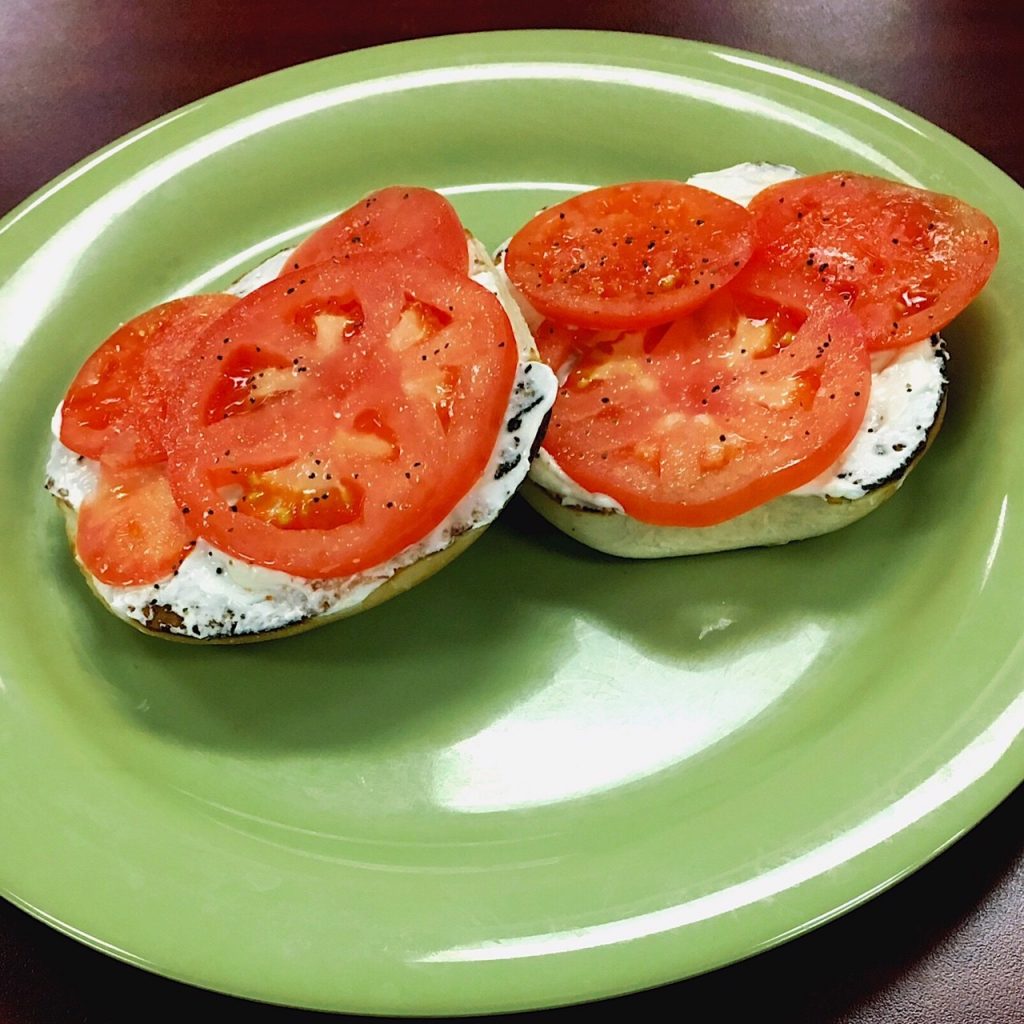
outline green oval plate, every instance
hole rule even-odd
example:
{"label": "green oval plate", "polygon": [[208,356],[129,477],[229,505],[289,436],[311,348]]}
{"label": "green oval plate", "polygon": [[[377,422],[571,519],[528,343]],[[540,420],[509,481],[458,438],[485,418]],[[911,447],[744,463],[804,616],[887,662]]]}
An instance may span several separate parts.
{"label": "green oval plate", "polygon": [[[87,944],[165,975],[257,999],[311,1007],[395,1014],[468,1013],[561,1004],[652,986],[736,960],[814,927],[879,892],[930,858],[993,807],[1024,775],[1020,568],[1024,549],[1024,351],[1017,343],[1024,311],[1024,198],[1015,183],[950,136],[891,104],[830,79],[749,54],[667,39],[607,34],[530,32],[443,38],[353,53],[258,79],[171,114],[99,152],[25,203],[0,225],[0,466],[3,510],[0,604],[0,892]],[[450,569],[381,609],[305,636],[257,647],[196,649],[137,635],[91,598],[67,554],[59,515],[42,487],[50,414],[83,357],[120,321],[166,297],[223,283],[372,187],[403,181],[445,188],[474,232],[495,245],[543,203],[583,184],[685,175],[749,159],[873,171],[955,193],[989,212],[1003,232],[1003,260],[985,293],[948,333],[954,371],[947,424],[932,452],[897,497],[865,521],[827,538],[788,547],[648,564],[609,560],[572,544],[518,506]]]}

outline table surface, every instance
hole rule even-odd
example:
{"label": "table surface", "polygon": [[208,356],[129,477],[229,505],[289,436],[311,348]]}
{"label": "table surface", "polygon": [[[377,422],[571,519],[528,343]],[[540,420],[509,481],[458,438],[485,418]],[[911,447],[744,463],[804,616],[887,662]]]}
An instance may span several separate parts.
{"label": "table surface", "polygon": [[[1019,182],[1024,184],[1024,10],[1005,0],[873,0],[601,0],[572,4],[384,0],[356,7],[330,0],[284,5],[266,0],[5,0],[0,7],[0,215],[84,155],[158,115],[226,86],[310,59],[385,42],[456,32],[518,28],[586,28],[654,33],[726,44],[784,58],[842,78],[896,101],[963,139]],[[1024,788],[1020,788],[975,829],[926,867],[871,903],[803,938],[749,960],[698,978],[609,1002],[612,1009],[646,1014],[670,1007],[677,1014],[737,1019],[779,1015],[802,1024],[900,1022],[1022,1024],[1024,1014]],[[0,1020],[5,1024],[104,1021],[159,1005],[173,1014],[196,1015],[207,1010],[220,1021],[312,1022],[328,1015],[264,1006],[203,991],[142,972],[85,948],[0,900]],[[588,1020],[592,1006],[521,1015],[533,1019]],[[896,6],[915,33],[885,31],[885,14]]]}

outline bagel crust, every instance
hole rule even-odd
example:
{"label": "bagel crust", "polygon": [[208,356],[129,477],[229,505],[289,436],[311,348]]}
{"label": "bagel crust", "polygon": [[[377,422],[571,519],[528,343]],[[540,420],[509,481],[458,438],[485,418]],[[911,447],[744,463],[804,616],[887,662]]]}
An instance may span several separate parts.
{"label": "bagel crust", "polygon": [[70,504],[58,498],[65,520],[65,526],[71,551],[78,567],[97,599],[116,616],[140,632],[149,635],[157,635],[186,644],[209,645],[245,644],[295,635],[371,609],[409,590],[438,572],[464,551],[484,533],[488,523],[467,531],[456,538],[445,548],[400,569],[359,601],[327,613],[312,614],[274,629],[246,632],[243,624],[234,624],[235,631],[197,637],[181,631],[182,616],[173,606],[154,603],[143,606],[141,619],[129,614],[124,614],[108,600],[94,576],[81,562],[77,555],[75,544],[77,512]]}
{"label": "bagel crust", "polygon": [[628,558],[647,559],[709,553],[751,547],[780,545],[830,533],[861,519],[895,494],[912,468],[923,455],[940,429],[945,410],[944,394],[938,411],[922,444],[908,459],[899,474],[877,484],[861,497],[852,499],[814,494],[786,494],[722,523],[706,527],[661,526],[642,522],[620,511],[563,503],[564,498],[529,478],[520,491],[526,501],[551,524],[583,544],[608,554]]}

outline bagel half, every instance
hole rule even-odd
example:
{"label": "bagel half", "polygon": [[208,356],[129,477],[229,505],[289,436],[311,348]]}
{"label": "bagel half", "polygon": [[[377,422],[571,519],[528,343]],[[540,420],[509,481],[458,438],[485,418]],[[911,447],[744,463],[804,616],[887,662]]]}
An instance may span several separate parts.
{"label": "bagel half", "polygon": [[[244,562],[198,541],[172,576],[156,584],[134,587],[114,587],[97,580],[78,558],[75,542],[79,507],[98,483],[98,463],[70,451],[59,442],[60,409],[55,416],[46,484],[63,511],[72,553],[93,593],[110,612],[141,631],[181,641],[206,644],[255,642],[295,634],[366,611],[408,590],[440,570],[477,540],[522,483],[555,397],[557,383],[551,371],[538,358],[532,338],[507,288],[480,242],[467,238],[472,276],[496,295],[508,314],[516,337],[519,364],[503,426],[482,477],[441,524],[390,560],[351,577],[312,581]],[[288,256],[287,252],[272,256],[237,281],[228,291],[241,297],[277,276]]]}
{"label": "bagel half", "polygon": [[[815,481],[720,524],[704,527],[663,526],[646,523],[627,515],[613,498],[585,491],[568,477],[543,448],[534,462],[521,492],[528,503],[553,525],[580,542],[610,555],[637,558],[660,558],[789,543],[833,532],[867,515],[894,494],[937,435],[944,415],[947,389],[946,366],[948,355],[938,335],[894,353],[880,353],[873,362],[871,398],[859,433],[834,466]],[[768,185],[800,176],[794,168],[779,165],[749,163],[691,177],[689,183],[718,193],[744,205]],[[525,318],[534,328],[542,319],[512,287]]]}

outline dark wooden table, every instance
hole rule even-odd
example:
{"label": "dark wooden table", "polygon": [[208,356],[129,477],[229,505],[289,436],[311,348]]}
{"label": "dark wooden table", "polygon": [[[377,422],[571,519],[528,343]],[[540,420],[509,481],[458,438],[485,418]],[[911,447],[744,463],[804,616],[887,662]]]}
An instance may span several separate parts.
{"label": "dark wooden table", "polygon": [[[591,28],[653,33],[713,41],[792,60],[861,85],[907,107],[960,137],[1024,184],[1024,10],[1013,0],[601,0],[577,4],[384,0],[363,4],[318,0],[286,4],[264,0],[2,0],[0,10],[0,215],[68,166],[131,128],[215,90],[298,62],[384,42],[456,32],[514,28]],[[918,1024],[1022,1024],[1024,1020],[1024,794],[1022,787],[956,845],[912,877],[849,916],[776,950],[706,976],[610,1002],[611,1010],[646,1016],[663,1012],[691,1019]],[[313,1022],[324,1015],[264,1006],[209,993],[153,976],[83,948],[0,900],[0,1024],[43,1024],[145,1019],[161,1008],[180,1018],[208,1014],[220,1022]],[[588,1020],[592,1006],[526,1015],[534,1019]]]}

